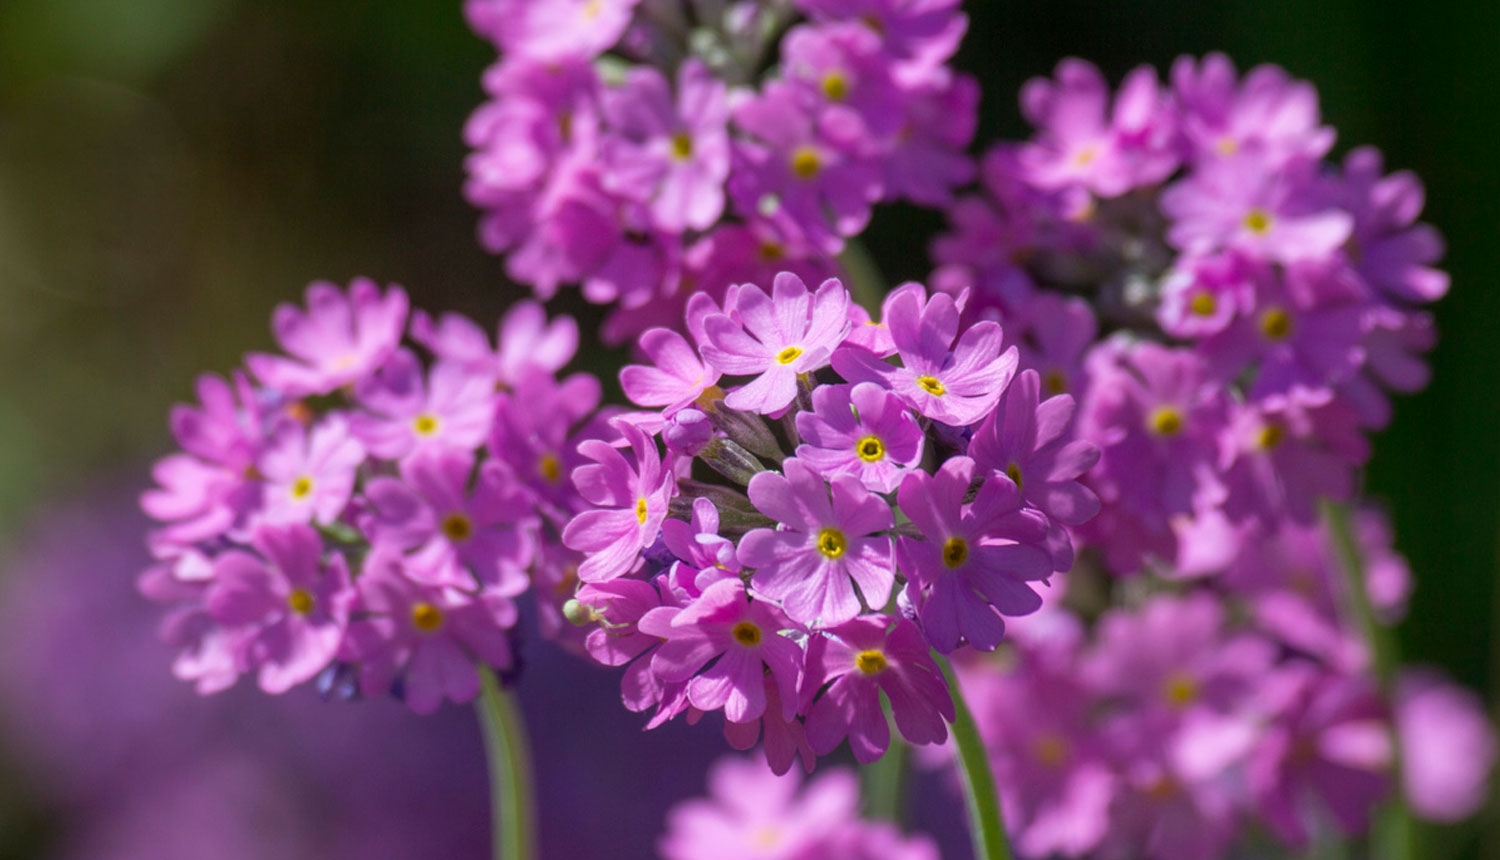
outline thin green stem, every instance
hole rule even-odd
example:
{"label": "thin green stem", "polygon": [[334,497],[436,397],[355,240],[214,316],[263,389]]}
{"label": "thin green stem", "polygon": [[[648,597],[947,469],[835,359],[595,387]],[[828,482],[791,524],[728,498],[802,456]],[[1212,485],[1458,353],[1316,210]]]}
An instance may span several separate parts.
{"label": "thin green stem", "polygon": [[530,755],[523,716],[515,695],[501,688],[492,670],[480,666],[481,694],[478,704],[479,718],[488,762],[492,811],[492,855],[495,860],[536,860],[535,815]]}
{"label": "thin green stem", "polygon": [[1003,825],[998,794],[986,751],[951,666],[945,657],[934,655],[943,673],[953,697],[956,715],[952,728],[958,755],[976,860],[1011,860],[1012,855]]}
{"label": "thin green stem", "polygon": [[[1394,703],[1396,676],[1400,661],[1399,645],[1392,630],[1379,622],[1369,595],[1366,570],[1353,529],[1348,506],[1326,501],[1323,506],[1324,517],[1334,541],[1342,572],[1346,611],[1359,630],[1369,650],[1381,691],[1386,702]],[[1400,736],[1393,726],[1391,732],[1392,761],[1391,766],[1392,794],[1376,831],[1377,841],[1386,860],[1408,860],[1414,856],[1414,824],[1402,787]]]}
{"label": "thin green stem", "polygon": [[847,276],[846,287],[854,301],[859,304],[878,321],[880,308],[889,288],[879,268],[863,244],[856,239],[846,240],[845,248],[837,260]]}
{"label": "thin green stem", "polygon": [[906,744],[899,739],[894,739],[886,753],[878,760],[861,768],[862,788],[866,816],[873,819],[892,821],[898,824],[902,823],[905,774],[908,750]]}

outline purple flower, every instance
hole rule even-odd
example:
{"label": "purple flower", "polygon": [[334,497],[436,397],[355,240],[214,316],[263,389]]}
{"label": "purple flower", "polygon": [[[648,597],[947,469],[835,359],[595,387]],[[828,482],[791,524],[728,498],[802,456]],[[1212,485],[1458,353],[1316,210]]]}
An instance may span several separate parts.
{"label": "purple flower", "polygon": [[593,438],[579,444],[579,453],[595,463],[577,467],[572,473],[573,482],[584,499],[598,508],[577,514],[563,529],[562,544],[588,555],[577,571],[583,582],[602,582],[630,573],[642,563],[640,552],[654,540],[667,513],[667,505],[676,488],[671,469],[664,469],[655,442],[637,427],[623,420],[614,422],[635,454],[636,466],[630,465],[615,447]]}
{"label": "purple flower", "polygon": [[560,526],[585,506],[570,478],[587,459],[577,450],[583,439],[613,438],[614,433],[607,428],[604,412],[596,415],[602,395],[598,378],[581,372],[558,381],[549,376],[536,375],[518,383],[514,389],[501,395],[496,407],[494,423],[488,444],[488,454],[509,466],[514,477],[531,490],[542,513]]}
{"label": "purple flower", "polygon": [[266,693],[279,694],[312,678],[332,660],[344,637],[354,596],[343,555],[333,554],[324,564],[320,536],[307,525],[295,524],[280,526],[262,526],[251,535],[251,543],[261,557],[236,549],[227,551],[215,558],[212,581],[204,602],[213,621],[232,630],[235,667],[241,673],[258,669],[258,684]]}
{"label": "purple flower", "polygon": [[373,456],[394,461],[427,449],[474,449],[482,446],[489,434],[494,409],[492,380],[459,365],[441,362],[434,366],[424,383],[422,368],[411,351],[399,350],[378,373],[365,377],[356,385],[356,397],[365,411],[352,413],[349,428]]}
{"label": "purple flower", "polygon": [[797,430],[805,442],[796,448],[797,458],[826,476],[852,474],[870,491],[887,494],[895,490],[908,470],[917,466],[922,457],[925,436],[912,415],[894,395],[872,382],[855,385],[822,385],[812,391],[812,412],[799,412],[796,417]]}
{"label": "purple flower", "polygon": [[954,427],[974,424],[993,408],[1016,370],[1018,359],[1014,346],[1001,354],[1001,329],[987,320],[968,327],[960,334],[959,308],[952,298],[939,292],[927,300],[918,284],[890,302],[887,324],[904,366],[892,367],[861,347],[840,349],[834,356],[834,368],[850,382],[881,381],[919,414]]}
{"label": "purple flower", "polygon": [[972,181],[976,171],[974,161],[965,151],[975,132],[980,92],[977,82],[967,75],[953,74],[936,81],[910,87],[902,93],[902,100],[909,116],[895,137],[895,145],[883,158],[886,199],[904,198],[920,206],[941,208],[952,201],[952,189]]}
{"label": "purple flower", "polygon": [[1335,135],[1331,127],[1321,126],[1317,93],[1310,83],[1290,79],[1282,69],[1268,64],[1255,67],[1239,82],[1233,62],[1221,53],[1210,53],[1200,61],[1188,56],[1178,57],[1171,69],[1172,90],[1179,106],[1181,133],[1192,149],[1192,161],[1232,158],[1244,150],[1257,153],[1272,170],[1298,158],[1321,158],[1332,147]]}
{"label": "purple flower", "polygon": [[[797,690],[802,675],[803,649],[778,631],[791,627],[791,620],[766,601],[749,602],[743,585],[736,579],[725,579],[712,584],[696,599],[671,618],[670,624],[647,625],[643,618],[642,631],[668,639],[653,655],[650,669],[665,682],[688,682],[687,694],[692,706],[705,711],[724,709],[726,719],[739,723],[755,719],[765,712],[767,700],[763,678],[768,669],[778,687],[783,709],[781,719],[790,720],[796,712]],[[705,669],[705,664],[717,657],[717,661]]]}
{"label": "purple flower", "polygon": [[1424,188],[1418,178],[1403,170],[1385,177],[1383,160],[1379,151],[1372,147],[1359,147],[1350,152],[1344,162],[1340,186],[1344,206],[1354,217],[1353,235],[1349,248],[1352,263],[1363,279],[1376,289],[1399,302],[1423,303],[1437,300],[1447,293],[1450,281],[1448,274],[1432,267],[1443,255],[1445,248],[1442,238],[1430,224],[1416,223],[1425,202]]}
{"label": "purple flower", "polygon": [[654,328],[644,333],[639,340],[639,348],[653,365],[628,365],[620,371],[621,386],[627,397],[640,406],[661,408],[664,416],[670,416],[692,403],[718,382],[719,372],[704,361],[683,336],[670,329]]}
{"label": "purple flower", "polygon": [[1040,401],[1040,375],[1034,370],[1025,370],[1008,387],[995,411],[984,419],[974,433],[968,452],[980,468],[1007,476],[1020,491],[1022,499],[1065,525],[1077,525],[1093,517],[1099,510],[1098,497],[1076,480],[1099,460],[1099,449],[1089,441],[1069,438],[1075,404],[1071,395],[1059,395]]}
{"label": "purple flower", "polygon": [[1270,524],[1287,517],[1304,524],[1313,521],[1317,499],[1347,500],[1353,489],[1354,469],[1369,457],[1369,442],[1359,431],[1355,414],[1337,401],[1314,409],[1293,406],[1278,410],[1260,410],[1248,405],[1237,408],[1223,436],[1221,467],[1228,492],[1223,510],[1236,522],[1252,516]]}
{"label": "purple flower", "polygon": [[400,553],[378,547],[366,560],[360,580],[360,618],[349,628],[348,649],[351,658],[360,661],[360,686],[365,695],[377,695],[396,689],[409,708],[420,714],[434,713],[444,699],[463,704],[477,697],[480,687],[479,664],[507,670],[513,661],[509,632],[518,618],[513,602],[489,590],[473,596],[452,589],[425,586],[407,577]]}
{"label": "purple flower", "polygon": [[1022,111],[1040,130],[1037,141],[1022,148],[1020,158],[1027,180],[1039,188],[1053,190],[1077,184],[1102,197],[1116,197],[1135,187],[1155,183],[1170,174],[1178,164],[1171,146],[1175,127],[1154,70],[1143,66],[1133,71],[1125,80],[1109,116],[1109,86],[1096,67],[1085,61],[1067,58],[1058,64],[1054,80],[1039,78],[1028,81],[1021,93]]}
{"label": "purple flower", "polygon": [[639,0],[557,0],[540,4],[526,0],[466,0],[464,10],[471,26],[479,33],[494,41],[502,51],[536,61],[550,62],[566,58],[590,60],[612,47],[625,32]]}
{"label": "purple flower", "polygon": [[806,625],[829,626],[850,620],[862,611],[862,604],[878,611],[887,603],[894,581],[891,538],[875,534],[893,526],[891,509],[883,499],[870,493],[851,475],[837,475],[832,478],[831,505],[829,489],[822,476],[796,458],[783,462],[784,477],[774,472],[760,472],[749,482],[748,493],[756,508],[781,524],[780,529],[755,529],[741,538],[737,560],[756,571],[750,583],[759,593],[778,601],[791,618]]}
{"label": "purple flower", "polygon": [[522,593],[531,584],[527,572],[536,554],[534,502],[503,465],[492,460],[482,464],[470,487],[476,459],[471,451],[436,451],[410,458],[400,465],[400,479],[385,477],[373,479],[366,488],[368,512],[360,522],[375,544],[413,551],[405,563],[407,576],[424,585],[472,590],[481,585],[507,598]]}
{"label": "purple flower", "polygon": [[1396,691],[1395,718],[1400,741],[1401,771],[1405,794],[1415,813],[1425,820],[1455,823],[1477,813],[1489,796],[1489,779],[1497,758],[1497,739],[1480,697],[1431,671],[1407,671],[1399,678]]}
{"label": "purple flower", "polygon": [[717,80],[699,60],[690,59],[679,67],[675,107],[666,79],[652,67],[635,67],[627,72],[623,83],[606,91],[602,106],[615,134],[604,139],[603,154],[606,161],[605,184],[612,191],[649,203],[653,223],[667,232],[680,233],[688,229],[705,230],[717,221],[724,208],[724,183],[729,173],[728,107],[724,82]]}
{"label": "purple flower", "polygon": [[293,358],[257,353],[246,356],[246,364],[262,384],[290,396],[327,393],[353,383],[378,369],[396,350],[406,323],[409,302],[403,289],[392,285],[383,295],[376,282],[359,277],[351,282],[347,296],[335,284],[314,281],[306,290],[307,310],[286,303],[276,307],[271,326],[278,343]]}
{"label": "purple flower", "polygon": [[983,482],[972,504],[963,503],[974,474],[974,461],[964,456],[947,460],[934,476],[919,471],[908,474],[898,492],[899,506],[923,537],[901,537],[898,542],[898,561],[909,579],[908,590],[915,598],[919,617],[928,640],[942,653],[950,653],[965,639],[980,650],[991,650],[998,645],[1005,629],[1000,615],[1025,615],[1041,607],[1041,599],[1027,582],[1046,578],[1053,570],[1049,554],[1038,546],[1046,532],[1046,519],[1034,511],[1020,509],[1019,493],[1010,481],[990,480]]}
{"label": "purple flower", "polygon": [[872,204],[879,200],[883,190],[878,162],[866,154],[868,140],[863,123],[850,110],[817,111],[806,103],[801,89],[786,81],[774,81],[733,109],[734,122],[750,138],[735,140],[733,165],[728,188],[736,209],[746,220],[766,222],[790,241],[807,245],[831,255],[841,250],[844,238],[859,233],[868,223]]}
{"label": "purple flower", "polygon": [[838,279],[828,279],[812,294],[799,277],[786,271],[776,276],[772,297],[755,285],[743,285],[735,294],[734,315],[714,312],[701,322],[706,338],[701,352],[709,364],[727,374],[757,377],[750,382],[730,392],[724,399],[729,408],[771,414],[785,408],[796,398],[798,374],[809,373],[828,364],[830,354],[849,332],[848,294]]}
{"label": "purple flower", "polygon": [[948,736],[944,722],[956,719],[946,682],[929,654],[929,647],[914,623],[899,618],[893,626],[887,616],[865,616],[825,630],[810,639],[807,658],[808,670],[803,696],[809,700],[827,684],[827,689],[808,709],[806,728],[814,751],[827,755],[847,736],[857,762],[872,763],[884,754],[890,742],[888,721],[879,698],[884,691],[901,734],[908,742],[921,745],[944,742]]}
{"label": "purple flower", "polygon": [[799,86],[809,101],[820,105],[822,110],[848,111],[864,126],[865,147],[874,152],[878,140],[894,135],[903,124],[903,102],[892,76],[892,65],[881,49],[879,36],[860,22],[819,26],[794,27],[782,43],[782,70],[787,80]]}
{"label": "purple flower", "polygon": [[498,326],[496,347],[492,348],[482,328],[464,315],[448,313],[435,319],[420,310],[413,314],[411,337],[436,355],[441,363],[460,365],[471,374],[486,377],[497,387],[511,388],[536,375],[554,375],[574,357],[578,344],[578,325],[571,316],[558,316],[549,323],[542,305],[532,301],[520,301],[506,311]]}
{"label": "purple flower", "polygon": [[1281,263],[1329,258],[1349,239],[1354,225],[1353,217],[1327,203],[1314,180],[1315,165],[1309,162],[1294,162],[1277,171],[1254,153],[1204,165],[1189,176],[1164,191],[1159,201],[1163,213],[1172,221],[1166,237],[1174,247],[1191,254],[1208,254],[1227,249],[1239,251],[1252,258]]}
{"label": "purple flower", "polygon": [[816,21],[857,22],[867,27],[883,40],[884,49],[894,57],[908,61],[922,69],[946,60],[953,52],[967,27],[967,20],[959,10],[959,0],[798,0],[797,6]]}
{"label": "purple flower", "polygon": [[356,470],[367,458],[363,446],[349,434],[347,421],[336,413],[327,416],[309,430],[297,421],[282,422],[270,447],[261,457],[258,470],[265,480],[263,495],[264,515],[269,522],[315,522],[328,525],[338,519],[350,499],[356,478]]}

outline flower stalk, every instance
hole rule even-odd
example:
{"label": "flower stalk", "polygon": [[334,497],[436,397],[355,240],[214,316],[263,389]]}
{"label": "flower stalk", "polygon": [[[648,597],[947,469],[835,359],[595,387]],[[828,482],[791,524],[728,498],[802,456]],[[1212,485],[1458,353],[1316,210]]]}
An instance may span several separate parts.
{"label": "flower stalk", "polygon": [[952,694],[956,715],[952,725],[952,732],[956,747],[976,860],[1010,860],[1012,855],[1003,823],[997,789],[986,751],[957,679],[947,658],[936,654],[935,659],[942,671]]}
{"label": "flower stalk", "polygon": [[523,716],[515,695],[501,687],[490,667],[480,666],[482,688],[478,710],[488,765],[492,810],[492,860],[536,860],[535,811],[532,787],[532,768]]}

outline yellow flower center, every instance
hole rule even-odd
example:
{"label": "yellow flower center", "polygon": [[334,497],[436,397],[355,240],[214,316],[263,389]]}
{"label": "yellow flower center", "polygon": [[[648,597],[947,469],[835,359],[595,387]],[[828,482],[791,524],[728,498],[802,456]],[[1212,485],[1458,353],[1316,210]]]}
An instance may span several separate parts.
{"label": "yellow flower center", "polygon": [[441,628],[444,622],[444,614],[438,607],[426,602],[416,602],[411,609],[411,623],[418,630],[424,633],[431,633]]}
{"label": "yellow flower center", "polygon": [[965,563],[969,552],[966,540],[958,536],[952,536],[944,544],[942,550],[942,560],[948,568],[957,568]]}
{"label": "yellow flower center", "polygon": [[784,365],[790,364],[803,354],[803,349],[798,346],[788,346],[776,354],[776,359],[779,364]]}
{"label": "yellow flower center", "polygon": [[762,632],[759,626],[747,620],[739,622],[732,628],[731,635],[740,644],[748,647],[752,647],[760,644],[762,637]]}
{"label": "yellow flower center", "polygon": [[1237,153],[1239,149],[1239,144],[1233,137],[1226,135],[1218,140],[1215,145],[1216,151],[1222,156],[1227,157],[1231,157]]}
{"label": "yellow flower center", "polygon": [[1267,424],[1258,431],[1256,438],[1256,445],[1262,450],[1271,450],[1279,446],[1284,439],[1285,433],[1284,428],[1278,424]]}
{"label": "yellow flower center", "polygon": [[1152,433],[1159,436],[1170,437],[1180,433],[1184,427],[1185,421],[1183,414],[1175,407],[1166,405],[1155,408],[1148,419],[1148,426]]}
{"label": "yellow flower center", "polygon": [[440,428],[440,423],[437,417],[428,413],[424,413],[417,416],[413,421],[412,426],[415,433],[421,436],[431,436],[437,433]]}
{"label": "yellow flower center", "polygon": [[847,546],[847,540],[844,534],[836,528],[826,527],[820,531],[816,542],[819,552],[828,559],[838,559],[845,553]]}
{"label": "yellow flower center", "polygon": [[925,391],[935,396],[942,396],[946,393],[946,389],[942,382],[935,377],[928,375],[923,375],[916,379],[917,385]]}
{"label": "yellow flower center", "polygon": [[887,669],[888,661],[884,654],[878,650],[871,649],[860,652],[855,659],[856,667],[863,673],[867,675],[877,674]]}
{"label": "yellow flower center", "polygon": [[468,540],[473,535],[473,524],[471,519],[463,513],[453,512],[444,517],[440,524],[440,530],[447,538],[454,542],[462,542]]}
{"label": "yellow flower center", "polygon": [[1273,217],[1264,208],[1256,207],[1249,210],[1244,217],[1243,222],[1244,227],[1255,235],[1262,236],[1268,233],[1272,227],[1274,222]]}
{"label": "yellow flower center", "polygon": [[557,456],[551,453],[545,453],[539,458],[538,469],[541,475],[549,482],[555,484],[560,480],[561,474],[561,467],[560,462]]}
{"label": "yellow flower center", "polygon": [[672,157],[678,161],[687,161],[691,156],[693,152],[693,142],[691,136],[684,132],[678,132],[671,137],[671,149]]}
{"label": "yellow flower center", "polygon": [[1077,151],[1073,157],[1073,164],[1077,167],[1086,167],[1092,163],[1098,158],[1099,152],[1098,148],[1094,145],[1090,144]]}
{"label": "yellow flower center", "polygon": [[877,462],[884,458],[885,450],[882,440],[872,435],[860,439],[856,446],[856,452],[860,459],[869,463]]}
{"label": "yellow flower center", "polygon": [[1051,768],[1058,768],[1067,762],[1070,752],[1070,746],[1066,739],[1057,732],[1045,731],[1036,738],[1033,743],[1033,750],[1036,760],[1044,766]]}
{"label": "yellow flower center", "polygon": [[1175,708],[1182,708],[1193,703],[1198,699],[1200,692],[1199,686],[1194,678],[1183,672],[1175,672],[1166,681],[1163,688],[1163,694],[1168,704]]}
{"label": "yellow flower center", "polygon": [[1047,371],[1044,375],[1043,379],[1046,389],[1050,395],[1055,395],[1064,393],[1068,390],[1067,379],[1065,375],[1059,370],[1053,369]]}
{"label": "yellow flower center", "polygon": [[1016,486],[1018,490],[1022,487],[1022,471],[1017,463],[1012,462],[1008,464],[1004,471],[1006,475]]}
{"label": "yellow flower center", "polygon": [[1192,298],[1189,305],[1191,312],[1199,316],[1210,316],[1217,310],[1217,302],[1213,295],[1209,293],[1200,292]]}
{"label": "yellow flower center", "polygon": [[791,168],[794,175],[801,179],[811,179],[821,171],[822,161],[818,152],[810,146],[803,146],[794,151],[791,162]]}
{"label": "yellow flower center", "polygon": [[773,262],[781,260],[786,256],[786,251],[783,245],[771,240],[763,240],[759,247],[759,256],[763,262]]}
{"label": "yellow flower center", "polygon": [[849,89],[848,80],[842,73],[834,71],[827,74],[821,82],[822,90],[827,98],[833,101],[841,101],[847,97]]}
{"label": "yellow flower center", "polygon": [[582,7],[582,17],[587,21],[592,21],[601,13],[603,6],[602,0],[590,0]]}
{"label": "yellow flower center", "polygon": [[293,612],[299,615],[305,616],[312,612],[315,606],[315,599],[311,592],[302,588],[295,588],[288,594],[287,601]]}
{"label": "yellow flower center", "polygon": [[638,498],[635,508],[635,512],[638,523],[644,525],[648,517],[648,505],[646,497],[642,496]]}
{"label": "yellow flower center", "polygon": [[1290,315],[1285,309],[1278,307],[1273,307],[1266,310],[1260,317],[1260,327],[1263,334],[1268,338],[1274,341],[1283,341],[1291,334],[1292,326],[1292,319]]}
{"label": "yellow flower center", "polygon": [[312,493],[314,488],[314,483],[311,477],[305,475],[297,478],[292,485],[290,490],[290,494],[293,499],[299,501],[307,499]]}

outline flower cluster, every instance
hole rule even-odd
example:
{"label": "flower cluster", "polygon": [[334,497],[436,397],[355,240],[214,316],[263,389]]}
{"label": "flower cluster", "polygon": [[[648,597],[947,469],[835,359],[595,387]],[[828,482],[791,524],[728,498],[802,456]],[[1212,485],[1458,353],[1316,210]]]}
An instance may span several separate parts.
{"label": "flower cluster", "polygon": [[1418,390],[1429,376],[1420,356],[1434,341],[1431,318],[1417,307],[1444,294],[1449,278],[1432,267],[1443,251],[1435,230],[1417,221],[1424,200],[1421,184],[1409,173],[1386,174],[1378,151],[1358,147],[1339,165],[1325,163],[1334,132],[1320,123],[1315,90],[1266,65],[1240,78],[1226,57],[1179,58],[1164,86],[1150,67],[1132,71],[1113,98],[1100,72],[1082,60],[1063,61],[1053,79],[1031,81],[1022,92],[1022,110],[1039,130],[1029,142],[997,145],[983,160],[981,194],[960,200],[949,212],[953,231],[935,242],[936,285],[950,291],[973,288],[970,314],[1001,319],[1025,366],[1039,370],[1051,391],[1072,391],[1080,402],[1079,434],[1101,448],[1101,460],[1086,481],[1103,502],[1102,514],[1078,536],[1101,550],[1110,568],[1123,574],[1161,563],[1188,574],[1213,568],[1286,521],[1312,523],[1317,498],[1350,499],[1357,469],[1370,454],[1364,431],[1383,426],[1391,414],[1386,392]]}
{"label": "flower cluster", "polygon": [[726,758],[715,764],[708,777],[712,799],[694,799],[673,807],[658,849],[665,860],[763,860],[938,860],[937,846],[925,835],[905,837],[894,824],[859,818],[859,786],[854,774],[844,770],[828,771],[803,787],[797,774],[774,776],[754,762]]}
{"label": "flower cluster", "polygon": [[[1332,533],[1290,524],[1221,571],[1224,590],[1156,591],[1131,606],[1114,606],[1091,619],[1080,574],[1069,575],[1069,597],[1016,624],[1002,656],[965,661],[957,667],[964,694],[974,711],[1001,788],[1005,815],[1018,851],[1026,857],[1138,856],[1155,860],[1212,860],[1257,831],[1269,833],[1289,850],[1299,851],[1328,838],[1363,835],[1390,789],[1398,755],[1410,807],[1431,820],[1460,820],[1480,808],[1496,756],[1496,739],[1476,698],[1431,675],[1404,674],[1393,690],[1382,691],[1371,674],[1361,632],[1342,622],[1344,587]],[[1356,530],[1359,553],[1369,560],[1368,599],[1385,620],[1398,618],[1410,584],[1404,562],[1391,551],[1384,521],[1375,511],[1363,511]]]}
{"label": "flower cluster", "polygon": [[198,382],[198,404],[174,408],[169,422],[181,450],[159,461],[141,506],[163,525],[149,537],[155,564],[141,576],[144,594],[172,606],[163,634],[180,651],[173,672],[205,694],[229,687],[243,674],[254,673],[262,690],[275,694],[314,679],[327,691],[396,694],[417,712],[431,712],[445,699],[468,701],[479,692],[479,664],[505,671],[514,663],[509,633],[517,621],[516,597],[537,584],[544,622],[559,630],[561,597],[570,591],[577,557],[558,544],[557,531],[582,505],[568,480],[579,434],[598,434],[599,382],[586,374],[555,378],[576,351],[578,332],[571,318],[549,321],[538,305],[519,304],[501,321],[498,348],[477,325],[462,317],[413,315],[409,334],[432,358],[427,363],[401,341],[408,330],[409,302],[403,290],[356,279],[347,291],[323,282],[308,287],[305,308],[283,304],[272,319],[281,354],[250,354],[230,379],[205,374]]}
{"label": "flower cluster", "polygon": [[508,274],[547,300],[563,285],[578,285],[588,301],[618,306],[603,334],[616,343],[655,325],[679,326],[688,295],[705,289],[717,300],[728,283],[761,281],[788,267],[818,280],[831,273],[830,261],[867,223],[876,202],[900,199],[943,206],[975,170],[964,150],[973,135],[979,91],[975,82],[946,65],[967,25],[956,0],[804,0],[731,4],[696,0],[467,0],[465,8],[473,29],[493,42],[503,57],[482,79],[489,99],[469,120],[466,197],[483,212],[478,239],[490,251],[507,254]]}
{"label": "flower cluster", "polygon": [[836,279],[811,290],[793,274],[782,273],[769,293],[751,283],[732,287],[722,306],[700,293],[690,303],[686,337],[668,329],[649,330],[640,342],[647,364],[627,366],[620,375],[626,394],[639,405],[660,410],[615,419],[629,448],[587,441],[580,452],[594,462],[573,473],[580,493],[596,508],[579,514],[563,531],[563,544],[584,553],[574,618],[598,624],[586,641],[591,655],[606,665],[625,665],[624,702],[633,710],[655,709],[652,727],[684,712],[724,711],[730,744],[745,750],[763,733],[771,767],[784,773],[799,752],[807,766],[847,737],[858,761],[880,758],[891,740],[880,694],[884,693],[901,734],[915,745],[943,741],[954,708],[928,646],[948,654],[966,643],[988,651],[1001,642],[1007,616],[1030,614],[1043,604],[1033,585],[1071,566],[1074,554],[1066,529],[1091,517],[1099,503],[1076,479],[1098,456],[1091,443],[1066,441],[1074,401],[1066,395],[1041,400],[1037,374],[1015,375],[1017,352],[1001,349],[1002,331],[994,322],[960,325],[962,302],[911,283],[890,294],[880,322],[870,322]]}

